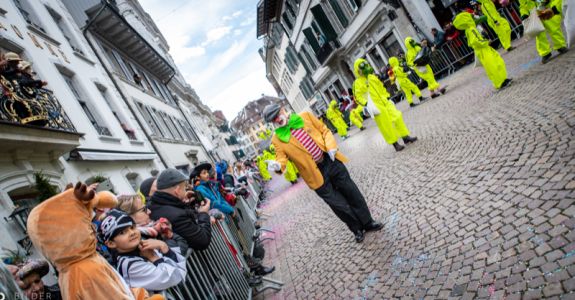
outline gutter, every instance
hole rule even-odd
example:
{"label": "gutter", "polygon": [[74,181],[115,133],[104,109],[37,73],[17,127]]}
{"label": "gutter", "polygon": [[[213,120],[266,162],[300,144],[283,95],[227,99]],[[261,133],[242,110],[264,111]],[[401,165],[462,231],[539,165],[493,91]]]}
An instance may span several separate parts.
{"label": "gutter", "polygon": [[147,139],[149,140],[152,147],[157,154],[165,169],[169,167],[165,160],[162,156],[160,151],[154,143],[152,137],[148,133],[140,120],[137,116],[132,106],[116,81],[112,73],[108,68],[101,57],[88,36],[87,35],[88,30],[93,24],[97,18],[109,5],[106,0],[101,0],[102,6],[97,13],[87,24],[83,29],[82,27],[82,33],[84,37],[100,62],[113,84],[130,111],[133,116],[135,117],[136,121],[142,130]]}

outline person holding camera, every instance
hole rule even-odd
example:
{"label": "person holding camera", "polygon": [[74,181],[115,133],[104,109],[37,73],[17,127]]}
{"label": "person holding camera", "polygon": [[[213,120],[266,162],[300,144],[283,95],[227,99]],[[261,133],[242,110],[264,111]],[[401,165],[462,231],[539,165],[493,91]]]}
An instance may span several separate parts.
{"label": "person holding camera", "polygon": [[[207,248],[211,241],[211,219],[208,213],[210,206],[210,199],[205,199],[200,202],[196,200],[196,194],[188,189],[188,178],[176,169],[170,168],[161,172],[157,179],[157,191],[150,198],[151,203],[148,206],[151,212],[150,216],[154,221],[164,217],[172,224],[173,232],[183,237],[186,241],[189,247],[195,250],[203,250]],[[194,207],[197,201],[198,208]]]}
{"label": "person holding camera", "polygon": [[264,107],[263,116],[266,122],[271,122],[278,126],[272,138],[272,142],[276,150],[276,161],[267,161],[269,169],[281,174],[286,170],[288,160],[292,161],[299,171],[301,176],[309,187],[328,204],[337,217],[345,223],[355,236],[356,242],[361,243],[364,239],[364,231],[374,231],[382,229],[383,225],[373,219],[362,194],[351,178],[344,164],[348,159],[339,151],[334,136],[324,123],[308,112],[303,112],[299,114],[291,114],[278,104],[274,103]]}
{"label": "person holding camera", "polygon": [[427,44],[426,40],[420,44],[416,42],[412,37],[407,37],[405,40],[405,45],[407,49],[406,57],[406,61],[409,67],[412,68],[419,77],[427,82],[430,93],[432,98],[438,97],[440,92],[442,94],[446,93],[446,88],[442,88],[435,78],[431,66],[429,65],[431,53],[431,48]]}

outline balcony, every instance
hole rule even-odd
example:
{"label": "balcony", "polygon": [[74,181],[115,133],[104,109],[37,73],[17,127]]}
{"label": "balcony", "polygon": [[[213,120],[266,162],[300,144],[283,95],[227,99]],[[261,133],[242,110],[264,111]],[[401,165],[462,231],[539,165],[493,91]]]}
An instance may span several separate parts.
{"label": "balcony", "polygon": [[68,8],[80,27],[87,26],[89,30],[100,38],[108,42],[144,67],[150,72],[165,82],[169,80],[175,73],[175,71],[171,64],[133,27],[132,27],[120,13],[115,5],[109,1],[89,0],[65,0],[64,3]]}
{"label": "balcony", "polygon": [[11,79],[0,76],[0,141],[2,153],[25,150],[37,152],[43,152],[58,156],[78,146],[79,138],[83,135],[78,133],[52,92],[48,89],[25,86],[21,86],[19,80]]}
{"label": "balcony", "polygon": [[316,56],[318,60],[319,63],[323,66],[327,65],[329,62],[335,55],[338,51],[337,50],[339,47],[339,43],[336,41],[330,41],[321,46],[318,50]]}

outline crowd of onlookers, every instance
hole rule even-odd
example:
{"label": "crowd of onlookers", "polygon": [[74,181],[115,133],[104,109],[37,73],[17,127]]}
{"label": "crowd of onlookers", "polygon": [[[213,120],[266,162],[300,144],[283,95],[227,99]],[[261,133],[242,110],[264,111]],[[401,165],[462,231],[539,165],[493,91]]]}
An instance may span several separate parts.
{"label": "crowd of onlookers", "polygon": [[[214,165],[207,163],[199,163],[188,176],[175,169],[166,169],[157,176],[142,180],[137,194],[117,195],[117,207],[107,210],[94,209],[92,221],[96,229],[98,242],[95,248],[118,272],[130,288],[144,288],[150,293],[160,293],[183,282],[186,277],[186,256],[193,251],[202,251],[208,249],[212,241],[212,225],[227,218],[232,224],[237,221],[235,205],[245,197],[249,196],[247,180],[259,180],[256,169],[249,162],[232,164],[222,161]],[[49,286],[43,284],[42,278],[49,273],[49,263],[43,260],[31,260],[21,264],[7,266],[18,286],[29,299],[61,299],[57,285]],[[261,265],[261,257],[246,256],[250,271],[245,273],[249,284],[253,286],[261,283],[261,276],[273,272],[274,268]],[[88,189],[98,190],[98,183],[88,185]],[[238,250],[229,245],[230,250],[236,255]],[[70,183],[65,189],[73,188]]]}

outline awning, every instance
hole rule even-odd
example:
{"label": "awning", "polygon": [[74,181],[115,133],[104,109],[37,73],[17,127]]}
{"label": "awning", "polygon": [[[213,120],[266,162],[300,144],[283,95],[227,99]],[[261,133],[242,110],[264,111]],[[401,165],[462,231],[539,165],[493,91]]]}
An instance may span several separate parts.
{"label": "awning", "polygon": [[105,2],[105,7],[101,10],[101,6],[97,5],[87,10],[86,13],[90,19],[90,26],[89,30],[95,33],[136,61],[142,66],[165,82],[176,73],[174,69],[171,65],[162,55],[157,52],[155,48],[146,41],[118,12],[113,6]]}
{"label": "awning", "polygon": [[157,156],[156,153],[150,152],[130,152],[112,151],[108,151],[84,149],[76,149],[71,151],[69,156],[69,160],[88,161],[135,161],[152,160],[158,157]]}

